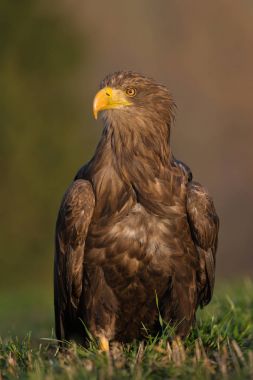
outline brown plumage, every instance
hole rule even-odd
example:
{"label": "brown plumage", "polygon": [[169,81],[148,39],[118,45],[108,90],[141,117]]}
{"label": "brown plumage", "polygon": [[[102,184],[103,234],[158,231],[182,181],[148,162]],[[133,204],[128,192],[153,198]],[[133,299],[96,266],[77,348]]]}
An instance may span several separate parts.
{"label": "brown plumage", "polygon": [[101,90],[94,103],[94,112],[101,111],[104,124],[103,133],[93,158],[79,170],[63,199],[59,212],[56,229],[55,278],[55,308],[56,334],[58,339],[74,339],[85,344],[86,334],[84,326],[97,338],[124,342],[145,336],[144,326],[152,333],[156,333],[158,328],[158,309],[155,301],[158,297],[160,312],[164,320],[177,325],[177,334],[185,336],[194,322],[196,307],[206,305],[212,297],[215,273],[215,260],[219,222],[211,197],[201,185],[192,181],[191,169],[173,157],[170,146],[170,128],[173,117],[174,103],[167,89],[148,78],[132,72],[118,72],[106,77],[101,86]]}

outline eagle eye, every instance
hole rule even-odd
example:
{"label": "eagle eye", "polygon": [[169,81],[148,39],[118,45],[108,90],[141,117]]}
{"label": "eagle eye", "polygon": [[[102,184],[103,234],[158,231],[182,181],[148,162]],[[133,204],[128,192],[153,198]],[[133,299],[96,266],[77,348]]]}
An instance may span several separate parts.
{"label": "eagle eye", "polygon": [[131,87],[128,88],[124,91],[127,93],[125,94],[131,97],[134,97],[136,94],[136,89],[134,88],[129,88]]}

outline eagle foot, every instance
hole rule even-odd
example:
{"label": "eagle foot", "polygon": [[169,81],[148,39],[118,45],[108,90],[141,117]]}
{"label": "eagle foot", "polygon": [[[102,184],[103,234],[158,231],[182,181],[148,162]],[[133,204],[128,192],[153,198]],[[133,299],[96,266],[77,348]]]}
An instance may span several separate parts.
{"label": "eagle foot", "polygon": [[104,336],[100,336],[98,340],[99,340],[99,347],[102,352],[109,352],[109,340]]}

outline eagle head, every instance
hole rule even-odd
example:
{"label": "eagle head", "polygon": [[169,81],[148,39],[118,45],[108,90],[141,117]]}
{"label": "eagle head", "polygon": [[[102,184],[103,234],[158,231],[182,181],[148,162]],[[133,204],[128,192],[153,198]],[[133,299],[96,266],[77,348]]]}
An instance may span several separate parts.
{"label": "eagle head", "polygon": [[103,111],[104,116],[113,120],[119,118],[132,123],[135,119],[146,124],[148,122],[146,121],[165,122],[168,126],[174,117],[174,109],[175,105],[171,95],[166,87],[156,82],[152,79],[131,71],[120,71],[107,75],[100,85],[100,90],[95,96],[93,104],[93,110],[95,119],[97,119],[99,111]]}

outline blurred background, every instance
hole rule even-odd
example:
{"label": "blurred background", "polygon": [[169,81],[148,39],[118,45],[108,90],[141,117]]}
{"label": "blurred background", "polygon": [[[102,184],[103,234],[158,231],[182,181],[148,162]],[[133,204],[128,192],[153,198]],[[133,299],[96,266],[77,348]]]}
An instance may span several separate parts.
{"label": "blurred background", "polygon": [[252,249],[253,241],[252,219],[253,211],[253,128],[252,124],[253,116],[253,1],[247,0],[242,2],[227,0],[180,2],[141,0],[98,2],[85,2],[81,0],[57,0],[53,2],[34,0],[13,1],[1,0],[0,47],[0,123],[1,181],[0,192],[1,202],[0,267],[0,334],[22,334],[36,326],[37,335],[49,335],[49,329],[53,326],[52,281],[54,226],[57,212],[63,193],[78,169],[93,153],[101,133],[101,124],[92,118],[92,102],[100,81],[107,73],[120,69],[134,70],[153,77],[169,87],[178,106],[176,121],[172,129],[172,143],[174,154],[190,166],[196,179],[206,186],[213,197],[221,222],[220,239],[217,266],[218,279],[237,279],[253,273]]}

